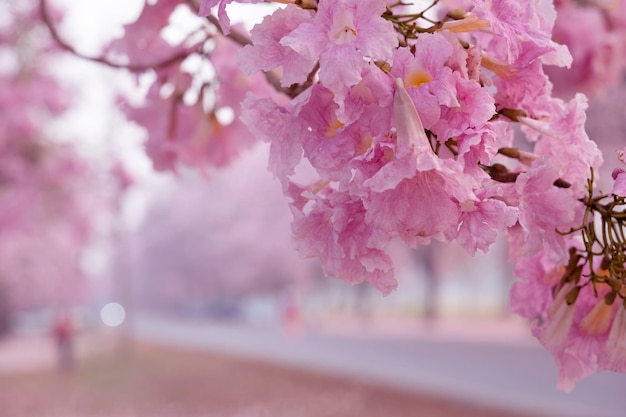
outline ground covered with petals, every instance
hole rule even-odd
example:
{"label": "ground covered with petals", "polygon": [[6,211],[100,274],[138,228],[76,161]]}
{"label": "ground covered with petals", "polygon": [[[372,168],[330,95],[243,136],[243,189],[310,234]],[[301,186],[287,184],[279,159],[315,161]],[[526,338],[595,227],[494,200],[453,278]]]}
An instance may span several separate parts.
{"label": "ground covered with petals", "polygon": [[139,416],[162,417],[176,416],[195,417],[296,417],[352,416],[367,417],[391,416],[452,417],[525,417],[521,414],[492,410],[483,407],[454,402],[447,399],[430,397],[354,381],[207,353],[194,353],[147,346],[137,347],[133,356],[123,356],[118,353],[86,359],[73,372],[43,371],[0,376],[0,416],[5,417],[130,417]]}

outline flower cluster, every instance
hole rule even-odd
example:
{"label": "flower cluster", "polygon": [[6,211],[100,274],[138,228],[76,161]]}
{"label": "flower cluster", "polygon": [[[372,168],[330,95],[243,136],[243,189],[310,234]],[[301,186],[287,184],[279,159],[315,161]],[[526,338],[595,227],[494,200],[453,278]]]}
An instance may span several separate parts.
{"label": "flower cluster", "polygon": [[[455,240],[471,253],[489,248],[498,231],[510,229],[515,257],[527,259],[543,251],[558,263],[567,260],[566,240],[555,230],[569,227],[585,209],[575,201],[582,197],[589,168],[600,165],[600,154],[584,132],[585,97],[577,96],[569,104],[553,98],[543,67],[545,63],[567,64],[567,51],[550,40],[550,27],[538,10],[508,0],[487,4],[476,0],[466,12],[457,10],[436,22],[419,18],[413,21],[419,36],[398,36],[398,15],[383,1],[320,1],[315,11],[291,5],[277,11],[252,30],[253,45],[243,48],[240,58],[246,71],[282,68],[282,76],[292,82],[304,82],[311,70],[318,74],[317,82],[285,105],[251,95],[245,100],[243,118],[254,134],[272,144],[271,168],[293,200],[294,234],[302,254],[321,257],[326,273],[355,282],[368,280],[385,293],[395,287],[392,266],[384,249],[396,237],[413,247],[428,243],[432,238],[448,242]],[[534,146],[531,157],[512,159],[499,154],[498,149],[514,148],[514,125],[527,140],[523,147]],[[298,180],[297,170],[303,164],[316,174],[306,184]]]}
{"label": "flower cluster", "polygon": [[[566,49],[551,40],[551,22],[535,2],[521,3],[510,0],[465,2],[465,10],[454,9],[438,20],[425,17],[432,4],[423,4],[421,9],[397,11],[383,0],[320,0],[314,9],[291,4],[275,12],[252,30],[252,45],[244,47],[239,57],[245,71],[280,71],[284,85],[316,81],[286,104],[249,94],[243,105],[243,120],[258,138],[271,143],[270,167],[292,200],[293,234],[300,254],[320,258],[326,274],[354,283],[367,280],[385,294],[397,287],[387,247],[392,240],[402,239],[410,248],[430,243],[430,239],[458,243],[470,253],[487,250],[501,230],[506,232],[519,280],[510,299],[513,310],[536,321],[535,332],[562,364],[562,387],[587,374],[577,369],[613,366],[580,357],[575,372],[571,360],[561,361],[564,352],[571,356],[566,344],[585,343],[561,321],[572,319],[570,289],[578,283],[565,280],[557,273],[573,263],[569,248],[582,246],[579,238],[559,232],[572,229],[583,221],[588,173],[603,162],[597,147],[584,131],[586,98],[577,94],[569,103],[554,98],[544,65],[569,65],[571,58]],[[582,288],[576,305],[589,306],[607,294]],[[558,332],[559,342],[550,338]]]}
{"label": "flower cluster", "polygon": [[[415,5],[378,0],[285,0],[247,35],[229,20],[226,6],[234,0],[162,0],[146,5],[138,20],[126,26],[127,36],[111,44],[106,56],[94,59],[111,65],[111,56],[127,56],[126,67],[136,72],[150,70],[152,77],[144,103],[125,102],[128,116],[148,130],[147,150],[158,169],[174,169],[178,163],[201,167],[225,165],[254,140],[243,131],[244,123],[255,138],[270,144],[269,167],[291,200],[294,244],[303,256],[319,258],[326,274],[354,283],[368,281],[385,294],[397,288],[389,248],[398,239],[413,248],[435,241],[456,242],[470,253],[487,250],[501,231],[507,235],[518,281],[511,292],[511,309],[534,321],[534,333],[554,354],[561,368],[561,387],[568,388],[578,379],[599,368],[626,371],[626,310],[616,307],[624,297],[622,209],[626,179],[623,169],[614,171],[613,203],[593,195],[594,176],[603,158],[584,130],[587,97],[576,93],[568,102],[555,97],[545,69],[571,66],[572,58],[566,47],[552,40],[555,10],[550,1],[485,0],[447,0],[450,10],[443,10],[439,1],[416,1]],[[164,42],[160,34],[174,11],[183,8],[206,18],[180,42]],[[599,238],[592,223],[595,215],[604,219],[603,231],[616,231],[620,235]],[[235,115],[229,122],[219,116],[226,109]],[[560,19],[554,39],[568,41],[557,33],[564,27]],[[574,49],[575,67],[581,65],[578,51]],[[144,40],[139,44],[124,42],[132,37]],[[558,9],[566,10],[565,2],[558,1]],[[218,18],[210,13],[217,6]]]}
{"label": "flower cluster", "polygon": [[[533,319],[533,332],[544,345],[553,352],[560,369],[559,386],[565,390],[571,389],[576,381],[600,368],[621,372],[626,371],[626,267],[626,236],[624,232],[626,217],[626,206],[623,169],[617,168],[613,171],[614,185],[611,195],[593,195],[593,172],[588,184],[588,195],[581,200],[586,209],[580,226],[562,233],[570,239],[569,257],[567,263],[555,264],[540,253],[524,265],[518,265],[517,273],[524,279],[513,288],[511,298],[514,309],[522,315]],[[571,239],[572,234],[581,232],[582,239]],[[623,149],[618,154],[623,163]]]}

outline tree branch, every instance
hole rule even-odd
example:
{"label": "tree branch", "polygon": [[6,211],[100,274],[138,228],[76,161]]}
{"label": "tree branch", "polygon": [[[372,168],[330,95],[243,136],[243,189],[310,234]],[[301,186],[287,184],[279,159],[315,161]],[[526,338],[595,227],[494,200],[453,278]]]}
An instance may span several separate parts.
{"label": "tree branch", "polygon": [[186,49],[174,55],[163,60],[145,64],[135,64],[131,63],[127,64],[110,61],[106,56],[89,56],[78,51],[61,37],[49,13],[47,4],[47,0],[40,0],[40,13],[42,21],[47,27],[52,37],[59,46],[66,51],[80,58],[105,65],[113,68],[122,69],[126,69],[132,72],[143,72],[152,69],[164,68],[180,61],[181,61],[191,54],[197,52],[198,46],[192,48]]}

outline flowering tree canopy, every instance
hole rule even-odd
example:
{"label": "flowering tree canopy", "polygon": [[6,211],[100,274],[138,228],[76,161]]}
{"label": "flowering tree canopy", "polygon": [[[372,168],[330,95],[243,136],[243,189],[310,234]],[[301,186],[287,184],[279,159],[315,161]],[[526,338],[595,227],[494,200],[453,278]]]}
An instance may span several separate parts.
{"label": "flowering tree canopy", "polygon": [[146,305],[180,308],[194,304],[206,304],[238,299],[261,293],[277,293],[286,287],[312,280],[312,266],[299,257],[290,244],[289,231],[289,211],[279,186],[265,170],[267,153],[260,147],[213,175],[209,184],[201,177],[185,171],[177,181],[160,190],[158,199],[150,208],[142,225],[131,238],[135,257],[133,266],[138,272],[135,284],[138,299]]}
{"label": "flowering tree canopy", "polygon": [[[572,66],[583,90],[595,89],[599,80],[616,79],[624,64],[612,51],[624,53],[619,28],[623,26],[624,2],[584,1],[598,14],[588,33],[562,23],[567,13],[578,13],[576,2],[531,0],[476,0],[439,2],[417,1],[413,5],[383,0],[284,0],[249,32],[230,22],[227,5],[233,0],[161,0],[146,2],[140,15],[99,55],[86,58],[133,72],[146,91],[143,100],[119,99],[128,119],[147,130],[146,150],[158,170],[176,170],[180,164],[204,169],[224,166],[257,141],[270,143],[269,168],[291,200],[293,242],[302,256],[319,258],[325,274],[354,283],[368,281],[386,295],[397,287],[389,251],[390,242],[400,240],[413,249],[434,240],[458,243],[470,253],[488,250],[499,232],[506,234],[518,279],[511,293],[510,309],[532,320],[533,334],[552,352],[561,369],[559,386],[568,390],[579,379],[599,369],[626,372],[626,313],[624,209],[626,175],[619,165],[624,153],[606,158],[614,167],[614,188],[604,195],[595,191],[602,155],[585,130],[587,98],[578,92],[566,101],[556,97],[547,70]],[[42,13],[60,47],[80,55],[56,29],[47,0],[41,0]],[[188,16],[176,39],[164,35],[177,12]]]}
{"label": "flowering tree canopy", "polygon": [[[0,71],[0,268],[0,308],[10,311],[54,305],[69,306],[85,300],[89,294],[89,282],[80,266],[81,258],[85,247],[96,232],[101,213],[113,206],[115,198],[104,190],[103,180],[88,164],[86,159],[70,144],[62,141],[49,126],[54,118],[61,117],[70,106],[73,94],[58,81],[48,64],[59,51],[56,44],[46,35],[35,4],[27,2],[12,3],[0,1],[0,53],[2,57]],[[50,20],[59,20],[58,13],[51,14]]]}

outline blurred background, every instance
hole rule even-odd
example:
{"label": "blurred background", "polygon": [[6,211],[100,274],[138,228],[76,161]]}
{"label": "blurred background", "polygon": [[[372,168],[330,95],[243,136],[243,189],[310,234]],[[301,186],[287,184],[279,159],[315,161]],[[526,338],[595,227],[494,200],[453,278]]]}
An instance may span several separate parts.
{"label": "blurred background", "polygon": [[[352,285],[323,276],[317,261],[301,259],[290,244],[290,211],[279,184],[267,170],[268,148],[262,144],[251,146],[226,167],[213,170],[178,168],[173,172],[158,172],[145,154],[146,130],[127,120],[116,103],[134,100],[145,86],[142,80],[104,65],[61,53],[38,16],[37,2],[0,1],[0,383],[0,416],[381,416],[624,416],[626,377],[605,373],[588,378],[568,394],[555,390],[557,370],[551,358],[531,337],[527,323],[507,313],[507,294],[513,282],[503,241],[471,258],[455,245],[433,245],[413,251],[398,245],[393,252],[400,289],[386,297],[367,284]],[[80,54],[95,56],[143,11],[143,0],[57,1],[51,3],[49,19]],[[623,102],[626,92],[620,76],[608,89],[592,97],[587,130],[608,155],[621,146],[626,125]],[[268,9],[252,14],[246,5],[231,12],[250,28]],[[171,23],[174,38],[177,24],[193,18],[182,14]]]}

